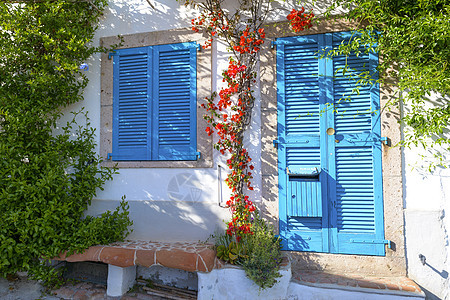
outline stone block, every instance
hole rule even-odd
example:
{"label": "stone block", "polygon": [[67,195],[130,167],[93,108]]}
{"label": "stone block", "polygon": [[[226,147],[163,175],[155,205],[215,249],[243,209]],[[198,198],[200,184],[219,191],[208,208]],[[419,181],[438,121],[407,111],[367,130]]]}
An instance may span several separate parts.
{"label": "stone block", "polygon": [[123,295],[135,284],[136,278],[136,266],[130,266],[124,268],[112,265],[108,265],[108,271],[107,292],[107,296],[114,297],[118,297]]}

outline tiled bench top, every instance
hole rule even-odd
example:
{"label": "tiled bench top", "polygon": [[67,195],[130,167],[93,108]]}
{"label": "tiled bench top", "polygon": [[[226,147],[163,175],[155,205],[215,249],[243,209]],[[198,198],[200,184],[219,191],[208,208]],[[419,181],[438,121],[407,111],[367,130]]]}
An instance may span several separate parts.
{"label": "tiled bench top", "polygon": [[137,265],[147,267],[154,265],[161,265],[166,267],[179,269],[191,272],[209,272],[216,268],[221,268],[222,264],[216,257],[213,245],[209,244],[194,242],[162,242],[140,241],[126,241],[103,245],[93,246],[89,248],[84,252],[80,254],[75,254],[68,256],[64,253],[55,260],[64,260],[70,262],[92,261],[97,262],[101,262],[121,267],[127,267]]}

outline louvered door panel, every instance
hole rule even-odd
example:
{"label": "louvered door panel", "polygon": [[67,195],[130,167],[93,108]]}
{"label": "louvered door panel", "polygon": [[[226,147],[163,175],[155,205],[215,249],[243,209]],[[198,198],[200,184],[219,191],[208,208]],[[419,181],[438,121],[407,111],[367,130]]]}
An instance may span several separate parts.
{"label": "louvered door panel", "polygon": [[195,125],[196,117],[196,49],[194,43],[169,45],[155,47],[154,58],[155,94],[155,101],[154,105],[157,105],[159,110],[154,123],[155,128],[154,135],[158,138],[154,140],[154,147],[158,150],[153,153],[154,159],[165,160],[196,160],[196,127]]}
{"label": "louvered door panel", "polygon": [[285,74],[286,124],[286,136],[306,134],[319,134],[319,92],[318,69],[318,61],[317,56],[318,46],[317,42],[313,43],[307,43],[299,45],[285,45]]}
{"label": "louvered door panel", "polygon": [[371,120],[371,114],[372,110],[370,92],[370,86],[367,85],[358,87],[358,82],[369,70],[369,54],[362,54],[358,57],[354,54],[347,57],[342,56],[333,58],[334,82],[335,125],[336,134],[370,132],[372,127]]}
{"label": "louvered door panel", "polygon": [[[333,114],[336,142],[330,141],[329,149],[334,149],[334,162],[330,159],[331,168],[335,180],[331,187],[336,209],[333,215],[332,226],[336,231],[337,253],[384,255],[384,246],[381,242],[384,238],[382,196],[381,156],[379,99],[378,88],[376,82],[362,83],[361,79],[370,75],[376,80],[376,72],[377,56],[371,53],[367,53],[361,48],[362,53],[333,57],[332,69],[333,77],[333,100],[335,109]],[[344,40],[350,37],[352,33],[335,33],[333,37],[333,46],[337,47]]]}
{"label": "louvered door panel", "polygon": [[278,150],[280,160],[279,169],[279,181],[285,183],[280,188],[280,217],[280,230],[284,243],[284,249],[289,250],[314,251],[324,251],[324,242],[323,229],[324,225],[322,197],[324,187],[318,175],[309,177],[304,171],[313,168],[320,170],[322,163],[320,144],[320,133],[321,125],[320,116],[321,106],[319,84],[319,61],[318,56],[319,40],[317,35],[305,37],[296,37],[277,40],[277,53],[279,114],[278,119],[278,138],[280,142]]}
{"label": "louvered door panel", "polygon": [[372,147],[344,147],[336,149],[336,198],[337,220],[337,226],[339,231],[363,232],[375,233],[374,185]]}
{"label": "louvered door panel", "polygon": [[149,104],[149,95],[151,94],[150,75],[151,54],[146,47],[141,48],[123,49],[114,58],[113,120],[113,160],[145,160],[150,158],[150,149],[149,144],[150,138],[151,122],[150,118],[151,112],[151,108]]}

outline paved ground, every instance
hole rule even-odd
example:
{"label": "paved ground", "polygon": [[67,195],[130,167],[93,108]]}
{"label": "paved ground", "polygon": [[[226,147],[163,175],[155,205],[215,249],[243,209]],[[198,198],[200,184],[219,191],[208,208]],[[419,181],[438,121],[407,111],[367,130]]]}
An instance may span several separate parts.
{"label": "paved ground", "polygon": [[37,299],[44,300],[97,300],[104,299],[113,300],[117,299],[126,300],[134,299],[143,300],[157,300],[168,299],[160,297],[149,295],[138,286],[135,291],[131,291],[122,297],[110,297],[106,296],[106,286],[104,285],[89,283],[69,283],[59,289],[46,293],[42,285],[35,281],[27,280],[26,276],[20,276],[14,280],[8,280],[0,277],[0,300],[33,300]]}
{"label": "paved ground", "polygon": [[[106,296],[106,285],[82,282],[68,283],[59,289],[51,291],[47,293],[39,282],[27,280],[25,274],[21,274],[16,278],[11,278],[8,280],[0,277],[0,300],[32,300],[36,299],[45,300],[93,300],[106,299],[111,300],[115,299],[128,300],[132,299],[145,300],[160,300],[169,298],[150,295],[145,292],[142,286],[135,286],[135,288],[122,297],[110,297]],[[389,290],[409,292],[418,295],[423,295],[421,289],[411,280],[405,277],[382,277],[356,276],[325,273],[321,271],[313,271],[297,270],[294,263],[293,270],[293,279],[301,283],[315,284],[319,286],[323,284],[329,285],[344,286],[348,288],[368,288],[389,291]]]}

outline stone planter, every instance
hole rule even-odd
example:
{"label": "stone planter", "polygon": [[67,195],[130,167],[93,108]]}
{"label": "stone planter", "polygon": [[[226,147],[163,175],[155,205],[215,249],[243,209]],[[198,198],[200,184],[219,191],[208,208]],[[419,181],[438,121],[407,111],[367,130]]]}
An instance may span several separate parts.
{"label": "stone planter", "polygon": [[245,272],[242,268],[230,265],[226,265],[220,269],[215,269],[208,273],[198,272],[198,300],[209,300],[213,299],[217,300],[226,299],[232,300],[239,299],[245,300],[264,299],[284,299],[287,297],[287,293],[291,277],[291,264],[287,260],[286,263],[282,263],[280,270],[281,277],[277,278],[277,282],[272,288],[261,290],[251,279],[247,278]]}

